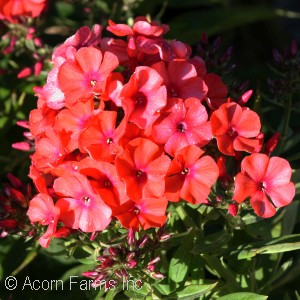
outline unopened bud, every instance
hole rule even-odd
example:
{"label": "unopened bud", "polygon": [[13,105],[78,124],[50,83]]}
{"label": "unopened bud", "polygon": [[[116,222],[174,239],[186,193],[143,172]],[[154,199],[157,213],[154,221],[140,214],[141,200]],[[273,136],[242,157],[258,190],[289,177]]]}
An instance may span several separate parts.
{"label": "unopened bud", "polygon": [[138,263],[134,260],[131,260],[127,262],[126,266],[130,269],[134,268],[137,264]]}
{"label": "unopened bud", "polygon": [[148,265],[149,267],[149,265],[153,265],[160,261],[161,259],[159,256],[149,262]]}
{"label": "unopened bud", "polygon": [[160,273],[152,273],[154,274],[150,274],[150,275],[153,279],[160,280],[166,277],[162,274]]}
{"label": "unopened bud", "polygon": [[139,248],[143,248],[149,240],[149,236],[146,235],[142,237],[142,238],[138,240],[138,244],[137,242]]}

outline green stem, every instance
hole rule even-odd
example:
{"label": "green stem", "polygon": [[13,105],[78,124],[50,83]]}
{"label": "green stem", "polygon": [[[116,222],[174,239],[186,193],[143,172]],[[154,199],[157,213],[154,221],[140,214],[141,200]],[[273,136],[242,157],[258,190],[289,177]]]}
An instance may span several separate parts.
{"label": "green stem", "polygon": [[38,251],[40,248],[40,246],[36,244],[34,248],[29,252],[23,261],[11,274],[12,276],[16,276],[19,273],[34,260],[38,253]]}
{"label": "green stem", "polygon": [[182,204],[183,203],[179,203],[181,204],[176,207],[176,211],[181,220],[183,221],[187,228],[197,228],[197,226],[193,220],[187,213]]}
{"label": "green stem", "polygon": [[278,154],[281,154],[287,137],[287,134],[291,116],[292,106],[292,94],[289,94],[288,96],[288,100],[285,106],[284,120],[283,127],[281,134],[281,138],[278,149]]}

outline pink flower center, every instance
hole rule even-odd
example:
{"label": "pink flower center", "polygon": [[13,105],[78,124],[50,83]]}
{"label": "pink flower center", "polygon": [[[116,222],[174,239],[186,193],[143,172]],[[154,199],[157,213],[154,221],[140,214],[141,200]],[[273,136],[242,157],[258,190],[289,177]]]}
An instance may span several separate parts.
{"label": "pink flower center", "polygon": [[108,144],[112,144],[113,143],[113,139],[111,138],[107,138],[106,143]]}
{"label": "pink flower center", "polygon": [[90,83],[91,86],[95,86],[97,82],[96,80],[91,80]]}
{"label": "pink flower center", "polygon": [[169,91],[169,96],[173,98],[177,98],[178,96],[178,94],[175,88],[171,87]]}
{"label": "pink flower center", "polygon": [[143,172],[141,170],[137,170],[136,173],[136,177],[140,178],[143,174]]}
{"label": "pink flower center", "polygon": [[234,138],[239,135],[238,134],[233,128],[230,128],[227,132],[227,136],[228,135],[232,138]]}
{"label": "pink flower center", "polygon": [[189,173],[189,169],[188,168],[184,168],[181,172],[182,175],[185,175]]}
{"label": "pink flower center", "polygon": [[135,102],[137,106],[145,106],[147,102],[147,98],[146,97],[142,92],[138,92],[135,96]]}
{"label": "pink flower center", "polygon": [[134,213],[134,214],[138,215],[140,212],[140,211],[136,206],[133,211]]}
{"label": "pink flower center", "polygon": [[260,182],[258,188],[260,190],[265,191],[266,187],[266,183],[264,182]]}
{"label": "pink flower center", "polygon": [[89,204],[91,200],[88,196],[84,196],[83,198],[82,196],[82,200],[83,200],[85,204]]}
{"label": "pink flower center", "polygon": [[185,132],[186,130],[185,125],[183,123],[179,123],[177,126],[177,131],[180,132]]}

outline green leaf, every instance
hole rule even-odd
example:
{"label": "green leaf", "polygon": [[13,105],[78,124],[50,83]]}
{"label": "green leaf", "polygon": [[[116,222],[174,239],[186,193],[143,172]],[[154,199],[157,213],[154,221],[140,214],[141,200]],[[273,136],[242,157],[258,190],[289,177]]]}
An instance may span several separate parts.
{"label": "green leaf", "polygon": [[253,257],[257,255],[258,254],[266,254],[279,253],[291,251],[300,249],[300,234],[295,234],[293,235],[289,235],[270,240],[263,243],[262,242],[258,243],[254,243],[236,251],[234,251],[230,254],[238,253],[238,259],[244,259]]}
{"label": "green leaf", "polygon": [[220,297],[219,296],[218,300],[264,300],[268,298],[268,296],[256,294],[255,293],[243,292],[237,292],[239,293],[234,293]]}
{"label": "green leaf", "polygon": [[191,261],[192,256],[190,252],[189,254],[192,245],[192,241],[193,241],[192,237],[187,237],[189,238],[184,239],[182,243],[177,249],[174,254],[170,262],[169,271],[169,278],[173,281],[177,283],[183,282],[188,273]]}
{"label": "green leaf", "polygon": [[165,278],[165,279],[159,282],[159,284],[155,284],[154,286],[160,293],[164,295],[168,295],[172,292],[173,292],[175,288],[173,289],[172,289],[167,280],[167,278]]}
{"label": "green leaf", "polygon": [[223,229],[221,231],[207,235],[206,234],[205,238],[200,237],[198,238],[192,251],[192,253],[197,254],[204,253],[208,253],[212,255],[220,253],[226,250],[229,239],[230,240],[231,236],[227,231],[226,233]]}
{"label": "green leaf", "polygon": [[169,34],[170,38],[174,38],[189,43],[193,43],[198,42],[201,32],[205,32],[209,35],[214,35],[219,34],[225,31],[228,31],[240,26],[257,22],[273,18],[277,16],[276,11],[271,9],[270,7],[257,5],[257,6],[239,6],[221,9],[207,10],[195,10],[180,14],[172,20],[169,24],[172,30]]}
{"label": "green leaf", "polygon": [[275,274],[272,276],[271,277],[268,281],[260,290],[262,291],[264,288],[265,287],[272,284],[275,280],[279,279],[281,276],[285,274],[287,270],[289,270],[292,265],[293,261],[293,258],[290,258],[289,260],[282,264]]}
{"label": "green leaf", "polygon": [[216,282],[212,284],[194,285],[190,285],[179,291],[168,296],[168,299],[192,300],[197,298],[202,295],[206,294],[206,293],[211,291],[214,287],[215,288],[218,283],[219,282]]}

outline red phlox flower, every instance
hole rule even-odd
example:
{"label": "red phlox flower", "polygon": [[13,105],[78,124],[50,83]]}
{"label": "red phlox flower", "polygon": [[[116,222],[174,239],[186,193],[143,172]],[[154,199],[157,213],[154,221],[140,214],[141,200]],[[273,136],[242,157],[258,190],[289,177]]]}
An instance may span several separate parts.
{"label": "red phlox flower", "polygon": [[28,216],[31,222],[33,223],[37,222],[43,226],[48,225],[48,227],[46,231],[43,235],[39,240],[40,245],[46,248],[49,246],[50,242],[56,231],[56,228],[59,217],[60,212],[59,208],[55,206],[52,199],[49,195],[40,193],[33,198],[30,202],[28,212]]}
{"label": "red phlox flower", "polygon": [[244,109],[239,105],[235,103],[226,103],[221,105],[219,109],[213,112],[210,119],[212,128],[212,132],[215,137],[216,138],[219,150],[224,154],[234,156],[236,151],[259,152],[262,146],[261,139],[257,138],[260,132],[261,127],[260,118],[255,112],[245,108]]}
{"label": "red phlox flower", "polygon": [[78,50],[83,47],[97,46],[100,43],[103,29],[101,25],[96,24],[90,29],[89,27],[85,26],[81,27],[74,35],[70,37],[61,45],[54,50],[53,55],[53,59],[60,57],[67,58],[66,55],[67,50],[69,47],[73,47],[77,50]]}
{"label": "red phlox flower", "polygon": [[81,132],[79,139],[79,147],[82,152],[87,152],[93,159],[112,162],[116,155],[122,151],[122,147],[120,141],[120,139],[125,132],[126,124],[126,119],[123,120],[116,129],[117,116],[117,112],[113,111],[102,111],[96,115],[86,128]]}
{"label": "red phlox flower", "polygon": [[[127,36],[127,53],[130,58],[136,58],[142,53],[150,55],[154,55],[159,54],[159,58],[169,61],[171,60],[171,55],[172,49],[169,44],[162,36],[164,34],[169,30],[168,26],[164,24],[160,25],[154,21],[150,22],[144,17],[137,17],[132,28],[125,24],[116,24],[110,20],[107,30],[113,33],[118,36]],[[141,59],[137,60],[145,62],[144,56],[143,55]],[[133,68],[137,67],[133,64]]]}
{"label": "red phlox flower", "polygon": [[93,100],[90,100],[86,102],[79,102],[75,104],[69,109],[65,109],[60,111],[57,115],[54,128],[60,132],[71,132],[71,138],[67,146],[67,151],[71,152],[79,147],[78,143],[78,139],[81,132],[87,127],[89,122],[93,116],[97,111],[94,111],[94,105]]}
{"label": "red phlox flower", "polygon": [[123,153],[116,157],[115,163],[118,175],[125,183],[127,196],[136,202],[145,197],[150,197],[150,198],[163,196],[165,188],[165,181],[164,179],[170,163],[170,159],[167,156],[163,154],[163,150],[156,144],[148,139],[140,138],[136,138],[128,143],[125,148]]}
{"label": "red phlox flower", "polygon": [[30,171],[28,176],[31,178],[38,192],[44,194],[49,194],[48,187],[52,187],[54,180],[54,176],[51,174],[46,174],[39,172],[32,164],[30,167]]}
{"label": "red phlox flower", "polygon": [[156,71],[149,67],[137,67],[134,73],[127,84],[125,84],[121,92],[120,96],[122,100],[122,105],[129,122],[133,122],[141,128],[145,128],[149,126],[157,119],[159,115],[158,111],[166,105],[167,97],[166,87],[162,85],[163,79]]}
{"label": "red phlox flower", "polygon": [[60,109],[64,107],[65,105],[65,97],[64,95],[58,86],[57,80],[57,76],[60,66],[64,63],[65,59],[61,57],[59,57],[54,60],[54,66],[52,70],[50,71],[48,75],[46,84],[41,88],[42,87],[35,87],[34,90],[35,91],[37,96],[38,96],[38,108],[42,108],[45,104],[46,105],[50,108],[55,109]]}
{"label": "red phlox flower", "polygon": [[56,204],[56,206],[60,208],[60,219],[64,224],[66,226],[75,229],[79,229],[85,232],[92,232],[104,230],[107,227],[111,220],[111,209],[105,204],[101,198],[92,188],[88,180],[84,175],[71,173],[69,176],[64,176],[56,179],[54,183],[54,189],[59,198]]}
{"label": "red phlox flower", "polygon": [[29,128],[31,133],[33,137],[38,138],[43,137],[46,131],[53,129],[55,123],[55,119],[57,114],[57,111],[52,109],[45,106],[44,108],[40,109],[35,109],[30,112],[29,119]]}
{"label": "red phlox flower", "polygon": [[266,143],[264,151],[265,154],[270,155],[275,149],[279,141],[281,134],[280,136],[280,132],[276,132]]}
{"label": "red phlox flower", "polygon": [[109,26],[107,26],[107,30],[118,36],[128,36],[136,34],[137,35],[141,35],[149,37],[158,37],[162,35],[168,31],[169,30],[168,26],[164,24],[162,25],[158,25],[158,23],[154,21],[150,22],[144,17],[139,17],[135,18],[134,24],[132,28],[129,26],[125,24],[117,24],[110,20],[109,21]]}
{"label": "red phlox flower", "polygon": [[46,173],[60,164],[67,153],[65,150],[65,146],[62,142],[68,143],[68,140],[62,140],[58,134],[52,129],[51,131],[50,129],[45,133],[45,137],[42,138],[36,141],[36,152],[32,156],[32,165],[35,166],[38,171],[41,171]]}
{"label": "red phlox flower", "polygon": [[34,18],[39,16],[45,7],[47,3],[47,0],[0,0],[0,14],[1,14],[9,21],[13,23],[17,23],[19,21],[19,17],[21,16],[25,16]]}
{"label": "red phlox flower", "polygon": [[195,56],[190,59],[189,58],[189,62],[193,64],[197,72],[197,75],[201,78],[203,78],[207,72],[206,65],[205,61],[200,57],[199,56]]}
{"label": "red phlox flower", "polygon": [[124,227],[129,229],[133,229],[135,231],[139,231],[140,227],[144,230],[155,227],[160,227],[166,222],[167,218],[165,214],[168,201],[164,196],[159,198],[142,198],[137,204],[133,201],[129,200],[118,209],[118,213],[116,215],[117,218]]}
{"label": "red phlox flower", "polygon": [[119,39],[109,38],[102,38],[100,42],[100,47],[103,52],[108,51],[112,53],[117,56],[120,65],[124,66],[128,66],[129,64],[129,59],[127,51],[127,42],[123,40]]}
{"label": "red phlox flower", "polygon": [[168,107],[162,115],[153,125],[152,134],[154,141],[160,144],[164,144],[165,151],[174,157],[175,152],[189,145],[194,144],[201,147],[208,143],[211,140],[212,136],[211,128],[206,109],[197,98],[189,98],[184,101],[178,98],[173,98],[168,100]]}
{"label": "red phlox flower", "polygon": [[206,85],[202,79],[198,77],[195,67],[191,63],[184,61],[170,61],[167,66],[166,63],[162,61],[152,65],[152,68],[156,70],[160,74],[163,79],[163,84],[165,84],[167,88],[168,93],[168,97],[172,97],[186,99],[192,97],[198,98],[200,101],[204,99],[208,90]]}
{"label": "red phlox flower", "polygon": [[58,83],[61,90],[65,96],[65,101],[67,106],[71,106],[79,101],[86,101],[100,95],[104,92],[107,77],[119,64],[117,57],[113,54],[109,52],[105,52],[103,57],[101,50],[92,47],[83,47],[77,51],[73,60],[68,59],[63,63],[58,72]]}
{"label": "red phlox flower", "polygon": [[89,179],[90,183],[93,188],[100,196],[103,200],[113,211],[114,216],[114,210],[128,200],[125,191],[125,186],[124,182],[120,180],[117,174],[115,166],[109,163],[96,161],[89,157],[87,157],[80,162],[78,167],[78,171]]}
{"label": "red phlox flower", "polygon": [[116,106],[120,107],[122,106],[122,102],[120,96],[120,94],[122,90],[124,82],[124,78],[121,73],[117,72],[114,72],[109,75],[107,79],[106,86],[104,93],[100,96],[103,101],[113,101]]}
{"label": "red phlox flower", "polygon": [[219,173],[218,168],[214,160],[209,156],[202,156],[204,152],[199,147],[192,145],[179,150],[172,161],[166,177],[166,187],[165,196],[171,201],[176,202],[182,199],[193,204],[208,203],[207,198],[211,190],[211,188],[218,178]]}
{"label": "red phlox flower", "polygon": [[289,164],[285,159],[278,157],[273,157],[269,158],[266,154],[255,153],[244,158],[241,164],[241,172],[236,175],[235,182],[235,186],[233,198],[236,202],[240,203],[250,196],[250,204],[253,208],[256,214],[264,218],[272,217],[276,212],[276,207],[282,207],[287,205],[291,202],[295,195],[295,188],[294,183],[290,182],[292,170]]}
{"label": "red phlox flower", "polygon": [[192,53],[192,50],[190,46],[180,41],[174,40],[173,39],[170,43],[170,47],[171,47],[173,55],[172,60],[188,60]]}
{"label": "red phlox flower", "polygon": [[222,78],[218,75],[211,73],[209,73],[204,76],[204,79],[205,83],[208,87],[207,98],[207,100],[212,108],[215,109],[219,108],[221,105],[227,102],[227,97],[228,91],[227,86],[223,83]]}

